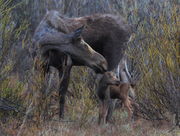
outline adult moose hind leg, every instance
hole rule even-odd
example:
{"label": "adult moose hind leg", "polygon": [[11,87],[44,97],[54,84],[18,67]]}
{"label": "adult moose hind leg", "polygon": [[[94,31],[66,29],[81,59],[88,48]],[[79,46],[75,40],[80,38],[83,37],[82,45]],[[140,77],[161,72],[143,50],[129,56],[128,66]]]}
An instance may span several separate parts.
{"label": "adult moose hind leg", "polygon": [[71,70],[72,66],[72,61],[70,57],[70,56],[67,55],[63,61],[64,61],[63,64],[64,62],[62,69],[59,69],[60,84],[59,89],[59,99],[60,97],[59,104],[60,108],[59,109],[59,117],[60,119],[64,118],[64,112],[65,98],[68,87],[70,75]]}

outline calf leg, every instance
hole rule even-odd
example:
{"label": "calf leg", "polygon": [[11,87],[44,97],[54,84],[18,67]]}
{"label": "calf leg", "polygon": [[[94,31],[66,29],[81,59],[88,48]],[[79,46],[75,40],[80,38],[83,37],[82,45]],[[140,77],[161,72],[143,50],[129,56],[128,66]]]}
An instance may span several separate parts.
{"label": "calf leg", "polygon": [[71,70],[72,66],[72,62],[70,57],[68,55],[66,59],[65,58],[65,63],[63,67],[63,74],[60,73],[60,69],[59,71],[59,75],[61,76],[62,74],[62,78],[60,76],[60,81],[59,94],[60,99],[59,101],[60,109],[59,114],[59,118],[64,118],[64,111],[65,97],[68,87],[70,75]]}
{"label": "calf leg", "polygon": [[103,100],[100,101],[102,102],[100,106],[101,107],[100,110],[99,120],[99,124],[103,124],[107,123],[106,119],[108,112],[110,101],[111,100],[110,97],[110,90],[108,89],[110,89],[109,87],[106,91],[105,89],[105,93],[104,91],[105,95],[104,93],[105,97]]}
{"label": "calf leg", "polygon": [[108,108],[108,101],[107,100],[103,100],[100,104],[99,113],[99,120],[98,124],[101,125],[105,124],[106,123],[106,119]]}
{"label": "calf leg", "polygon": [[103,111],[103,102],[100,102],[99,109],[99,117],[98,124],[100,125],[102,123]]}
{"label": "calf leg", "polygon": [[127,98],[124,102],[124,106],[127,108],[128,112],[128,119],[131,120],[132,114],[132,108],[130,100]]}
{"label": "calf leg", "polygon": [[138,112],[139,106],[134,100],[129,97],[129,99],[131,103],[133,112],[132,115],[132,119],[133,121],[137,121],[138,119],[139,113]]}
{"label": "calf leg", "polygon": [[116,99],[112,99],[109,101],[109,105],[107,114],[106,118],[106,122],[110,122],[112,119],[113,110],[115,109],[115,105],[117,101]]}

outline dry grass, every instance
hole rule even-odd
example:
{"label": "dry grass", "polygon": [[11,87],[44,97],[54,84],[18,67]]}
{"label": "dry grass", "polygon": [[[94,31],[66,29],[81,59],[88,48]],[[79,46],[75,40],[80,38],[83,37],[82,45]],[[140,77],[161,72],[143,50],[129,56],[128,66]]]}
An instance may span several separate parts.
{"label": "dry grass", "polygon": [[[51,89],[51,93],[46,100],[42,99],[43,90],[47,90],[42,86],[47,87],[43,83],[43,77],[41,73],[37,73],[32,70],[28,71],[30,76],[22,75],[8,76],[14,66],[13,60],[17,59],[13,54],[9,59],[4,59],[8,54],[8,49],[12,47],[12,42],[19,38],[18,32],[22,29],[23,31],[26,27],[17,29],[15,38],[12,32],[13,29],[9,29],[11,20],[10,11],[7,12],[7,16],[0,20],[0,24],[4,23],[5,24],[0,26],[0,30],[5,32],[3,36],[0,40],[4,38],[3,50],[0,50],[0,62],[4,62],[0,67],[0,96],[7,98],[28,108],[29,103],[33,102],[33,106],[36,107],[32,114],[35,116],[28,120],[22,130],[22,136],[69,136],[107,136],[111,135],[118,136],[180,136],[180,132],[178,128],[168,133],[172,126],[172,114],[178,114],[178,96],[179,76],[179,38],[180,33],[179,15],[177,11],[178,7],[167,1],[165,3],[161,3],[156,2],[149,6],[148,5],[144,6],[145,0],[134,1],[118,0],[107,1],[111,6],[104,6],[102,3],[98,8],[98,1],[91,4],[92,0],[88,0],[84,4],[87,6],[79,5],[84,3],[80,0],[77,3],[71,0],[71,3],[67,9],[67,0],[61,0],[60,6],[64,2],[63,8],[57,9],[71,16],[78,16],[95,12],[100,8],[99,12],[105,12],[107,7],[111,8],[117,12],[114,13],[125,15],[131,24],[136,24],[140,20],[139,25],[134,36],[134,40],[130,43],[132,48],[128,51],[129,57],[133,62],[132,67],[135,68],[135,72],[141,71],[142,75],[138,83],[136,92],[137,94],[139,103],[143,104],[142,110],[144,113],[144,117],[151,119],[156,119],[152,122],[141,119],[136,122],[136,124],[131,123],[127,123],[127,113],[121,110],[120,111],[116,110],[114,113],[114,120],[113,124],[108,124],[104,126],[97,126],[98,114],[98,102],[95,95],[94,87],[88,85],[89,71],[85,68],[77,68],[73,69],[65,109],[65,120],[59,122],[57,114],[58,112],[57,77],[54,78],[53,84]],[[14,112],[5,112],[0,114],[0,136],[4,134],[15,136],[18,132],[23,119],[25,115],[19,115]],[[40,18],[36,14],[42,14],[41,11],[45,11],[45,6],[49,4],[50,0],[45,0],[46,4],[42,2],[37,0],[36,2],[28,1],[24,7],[18,7],[22,10],[16,13],[25,13],[16,19],[24,20],[24,16],[29,19],[34,27]],[[44,110],[47,103],[48,103],[48,116],[50,121],[43,122],[39,117]],[[18,76],[24,76],[27,81],[21,82],[19,81]],[[163,120],[159,121],[156,120],[157,117],[163,118],[168,117],[169,122]],[[38,11],[29,8],[33,7],[38,9],[37,6],[40,7]],[[16,39],[11,41],[12,36]],[[0,0],[0,5],[2,4],[3,0]],[[167,8],[162,8],[163,4]],[[90,5],[92,9],[86,7]],[[172,91],[174,95],[169,95]],[[32,20],[31,21],[31,17],[36,19]],[[112,10],[108,9],[108,13]],[[158,116],[160,112],[162,115]],[[134,71],[131,71],[132,75]]]}
{"label": "dry grass", "polygon": [[[174,129],[173,131],[169,132],[171,123],[170,125],[168,122],[152,122],[144,120],[139,120],[135,123],[127,123],[127,114],[126,112],[122,112],[116,111],[115,115],[117,119],[116,120],[113,124],[109,124],[102,126],[98,126],[97,123],[97,118],[95,114],[93,117],[94,119],[89,120],[85,125],[80,126],[81,122],[81,120],[74,120],[73,122],[69,121],[58,121],[54,120],[45,122],[40,124],[36,124],[32,123],[29,122],[23,130],[22,136],[75,136],[110,136],[108,135],[117,136],[179,136],[180,134],[180,130],[178,129]],[[11,121],[5,125],[1,125],[4,131],[7,135],[14,136],[16,135],[19,129],[17,126],[20,124],[14,120],[11,119]]]}
{"label": "dry grass", "polygon": [[149,17],[149,22],[145,19],[143,23],[138,28],[140,34],[145,38],[139,41],[139,48],[132,48],[130,53],[131,58],[135,52],[133,61],[137,63],[135,67],[139,70],[141,74],[141,78],[138,83],[137,88],[137,95],[138,101],[142,108],[143,116],[149,119],[156,120],[168,118],[165,114],[166,112],[170,112],[179,116],[179,110],[180,104],[178,100],[180,97],[179,87],[180,85],[180,77],[179,79],[180,72],[178,60],[179,55],[178,54],[178,49],[179,43],[178,38],[180,33],[178,28],[180,27],[178,10],[176,5],[173,5],[173,7],[170,11],[166,12],[167,11],[160,12],[157,16],[160,18]]}

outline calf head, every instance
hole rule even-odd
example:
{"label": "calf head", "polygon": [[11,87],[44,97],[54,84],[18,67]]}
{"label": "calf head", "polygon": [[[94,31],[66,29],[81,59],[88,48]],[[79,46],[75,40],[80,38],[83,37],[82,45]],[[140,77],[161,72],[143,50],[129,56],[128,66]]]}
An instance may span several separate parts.
{"label": "calf head", "polygon": [[41,49],[43,54],[45,55],[48,51],[53,50],[54,50],[70,55],[73,61],[77,63],[79,65],[84,65],[90,67],[98,73],[104,73],[107,69],[107,62],[105,58],[100,54],[95,51],[85,42],[81,36],[81,35],[83,28],[83,27],[80,28],[71,33],[67,34],[59,32],[53,32],[46,34],[38,41]]}
{"label": "calf head", "polygon": [[104,85],[119,85],[120,83],[119,78],[118,80],[113,72],[105,72],[100,82],[103,82]]}

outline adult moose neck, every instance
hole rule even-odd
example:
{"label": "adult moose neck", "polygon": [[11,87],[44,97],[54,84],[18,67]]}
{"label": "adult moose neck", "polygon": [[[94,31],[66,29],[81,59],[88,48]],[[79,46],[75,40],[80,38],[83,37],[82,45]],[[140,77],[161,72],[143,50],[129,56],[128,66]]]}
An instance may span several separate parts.
{"label": "adult moose neck", "polygon": [[48,14],[51,15],[47,17],[48,21],[48,22],[54,29],[59,31],[60,32],[68,33],[74,30],[83,25],[85,25],[84,31],[82,32],[82,36],[85,41],[97,52],[104,56],[108,63],[108,71],[111,71],[116,69],[118,65],[124,54],[124,52],[127,47],[125,43],[129,40],[131,33],[131,28],[122,17],[118,15],[118,16],[110,14],[96,14],[88,16],[71,18],[66,17],[60,14],[60,13],[56,11],[52,11]]}
{"label": "adult moose neck", "polygon": [[[45,17],[40,24],[40,25],[37,29],[35,35],[36,41],[37,42],[39,46],[43,56],[47,56],[49,51],[55,51],[62,52],[62,53],[70,55],[70,57],[80,65],[88,66],[88,67],[92,68],[95,72],[99,73],[103,73],[104,72],[107,70],[107,64],[106,60],[103,56],[92,49],[83,39],[81,35],[82,31],[83,31],[84,27],[81,27],[72,32],[67,34],[62,32],[60,32],[57,30],[52,29],[48,22],[47,17]],[[57,24],[54,24],[54,28],[56,25]],[[37,35],[38,38],[36,38]],[[57,21],[53,22],[54,23]],[[38,34],[39,32],[39,36]]]}

